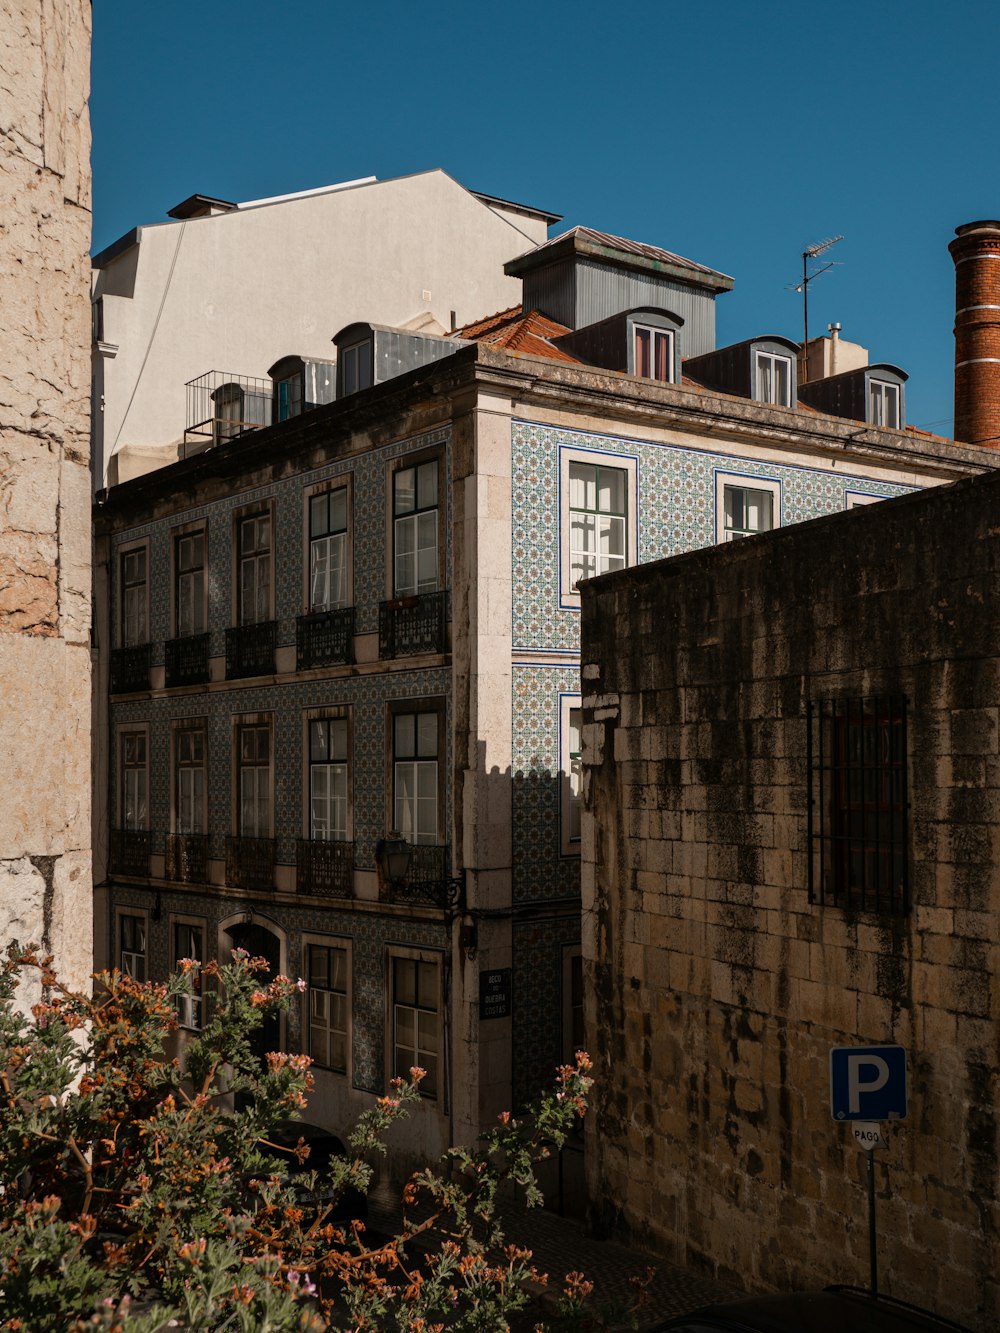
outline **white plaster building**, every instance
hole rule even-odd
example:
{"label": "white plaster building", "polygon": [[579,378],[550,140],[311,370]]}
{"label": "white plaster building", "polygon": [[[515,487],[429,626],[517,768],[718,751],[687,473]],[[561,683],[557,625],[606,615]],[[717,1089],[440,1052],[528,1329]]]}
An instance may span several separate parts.
{"label": "white plaster building", "polygon": [[202,397],[227,384],[260,385],[278,358],[293,355],[318,363],[333,362],[332,334],[359,319],[438,334],[520,300],[521,281],[504,274],[504,263],[543,242],[556,215],[468,191],[440,169],[383,181],[370,178],[238,205],[196,194],[171,210],[169,222],[138,226],[94,257],[94,484],[97,491],[175,460],[184,453],[184,432],[198,415],[197,391],[185,392],[188,383],[216,371]]}

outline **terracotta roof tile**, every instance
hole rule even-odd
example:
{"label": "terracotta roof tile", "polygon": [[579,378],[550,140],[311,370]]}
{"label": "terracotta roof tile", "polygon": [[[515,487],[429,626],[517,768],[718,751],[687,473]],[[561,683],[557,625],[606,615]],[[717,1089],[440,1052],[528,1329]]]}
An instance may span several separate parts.
{"label": "terracotta roof tile", "polygon": [[579,365],[578,359],[554,345],[550,340],[566,333],[570,330],[538,311],[523,312],[519,305],[454,330],[454,336],[484,343],[514,353],[534,355]]}

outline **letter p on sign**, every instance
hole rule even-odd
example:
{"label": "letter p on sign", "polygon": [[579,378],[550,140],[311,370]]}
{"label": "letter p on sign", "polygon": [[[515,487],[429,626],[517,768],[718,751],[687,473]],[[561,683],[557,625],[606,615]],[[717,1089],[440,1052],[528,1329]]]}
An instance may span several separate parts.
{"label": "letter p on sign", "polygon": [[907,1112],[907,1062],[905,1049],[899,1046],[874,1047],[833,1047],[830,1053],[831,1110],[834,1119],[874,1121],[904,1119]]}

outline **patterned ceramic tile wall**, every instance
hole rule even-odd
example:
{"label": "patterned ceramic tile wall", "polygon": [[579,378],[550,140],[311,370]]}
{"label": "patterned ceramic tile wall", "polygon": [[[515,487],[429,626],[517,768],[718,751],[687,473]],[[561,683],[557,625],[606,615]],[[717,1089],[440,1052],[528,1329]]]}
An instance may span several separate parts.
{"label": "patterned ceramic tile wall", "polygon": [[578,651],[578,611],[559,609],[559,449],[565,447],[604,451],[637,459],[638,498],[637,503],[639,560],[644,563],[715,543],[715,472],[721,470],[781,481],[781,520],[784,525],[846,508],[847,493],[894,496],[911,492],[913,487],[785,465],[752,462],[737,457],[677,446],[565,430],[517,420],[512,427],[513,633],[515,647]]}
{"label": "patterned ceramic tile wall", "polygon": [[[154,664],[163,664],[163,642],[173,634],[169,621],[172,529],[180,524],[205,521],[208,531],[209,621],[212,653],[219,656],[225,652],[225,628],[232,623],[232,551],[234,510],[273,504],[275,519],[275,592],[279,645],[295,644],[295,619],[303,610],[303,556],[304,488],[353,473],[354,499],[354,581],[357,634],[377,631],[379,603],[386,595],[385,517],[388,500],[388,465],[395,459],[415,451],[440,446],[444,449],[446,476],[451,477],[451,428],[442,428],[285,478],[272,484],[232,493],[222,500],[116,534],[114,547],[144,539],[149,540],[150,622]],[[452,582],[450,485],[444,488],[442,521],[446,537],[446,578]],[[119,563],[112,561],[112,595],[116,618],[120,610]],[[112,641],[118,642],[116,625]]]}
{"label": "patterned ceramic tile wall", "polygon": [[513,891],[515,902],[576,896],[579,892],[579,857],[561,855],[560,810],[560,784],[563,774],[559,751],[560,695],[579,694],[579,668],[574,662],[556,666],[515,666],[512,675],[513,707],[513,770],[512,811],[515,834],[513,841]]}
{"label": "patterned ceramic tile wall", "polygon": [[[273,905],[262,915],[259,902],[253,904],[259,925],[272,924],[285,934],[287,974],[295,978],[304,974],[302,934],[323,935],[351,940],[352,966],[352,1081],[355,1088],[380,1094],[385,1090],[385,1015],[387,999],[387,950],[395,944],[442,951],[448,943],[443,924],[325,907],[313,908]],[[248,904],[231,898],[224,901],[208,897],[195,900],[190,896],[165,892],[160,897],[160,920],[149,920],[148,957],[150,979],[163,980],[173,965],[170,916],[201,917],[205,922],[207,954],[211,957],[217,947],[220,921],[239,916]],[[150,910],[154,899],[150,892],[121,885],[113,891],[113,907]],[[300,1010],[294,1006],[286,1018],[287,1044],[292,1051],[302,1049]]]}
{"label": "patterned ceramic tile wall", "polygon": [[580,945],[579,919],[571,917],[514,924],[513,938],[512,1003],[512,1059],[514,1083],[514,1105],[520,1109],[544,1087],[551,1085],[557,1066],[563,1062],[563,1021],[564,947]]}
{"label": "patterned ceramic tile wall", "polygon": [[[169,755],[171,725],[183,719],[207,718],[210,855],[224,856],[224,837],[232,829],[232,730],[234,717],[257,712],[273,714],[275,801],[274,812],[278,862],[293,865],[297,838],[302,835],[303,710],[344,704],[352,710],[354,827],[357,867],[372,868],[375,841],[384,835],[390,814],[385,808],[388,702],[401,699],[446,698],[447,732],[451,737],[451,671],[441,667],[409,671],[388,671],[348,677],[193,694],[118,701],[111,708],[113,726],[148,723],[150,734],[150,825],[158,834],[170,829]],[[450,744],[443,779],[446,827],[451,828],[451,748]],[[121,756],[112,748],[112,792],[117,790],[116,768]]]}

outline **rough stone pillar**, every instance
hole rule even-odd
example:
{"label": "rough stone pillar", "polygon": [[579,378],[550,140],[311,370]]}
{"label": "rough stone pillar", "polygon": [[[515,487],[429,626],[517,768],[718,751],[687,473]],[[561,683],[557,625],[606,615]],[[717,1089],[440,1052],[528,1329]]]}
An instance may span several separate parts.
{"label": "rough stone pillar", "polygon": [[86,986],[92,967],[92,900],[90,802],[90,498],[89,453],[90,398],[90,135],[88,109],[91,5],[88,0],[0,0],[0,35],[5,53],[0,75],[0,319],[0,750],[4,791],[0,803],[0,948],[13,938],[55,952],[60,973],[71,985]]}
{"label": "rough stone pillar", "polygon": [[948,245],[956,267],[954,437],[960,441],[1000,449],[1000,222],[987,220],[968,223],[956,228],[956,238]]}

